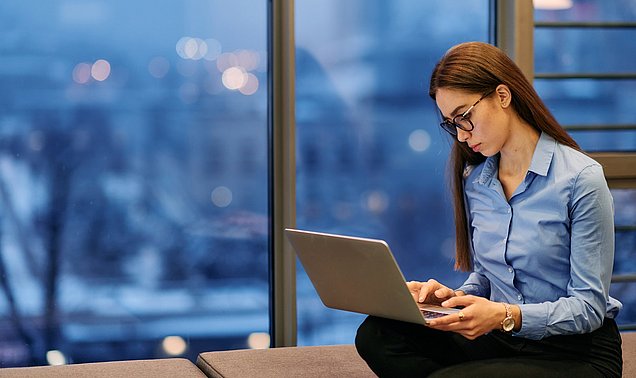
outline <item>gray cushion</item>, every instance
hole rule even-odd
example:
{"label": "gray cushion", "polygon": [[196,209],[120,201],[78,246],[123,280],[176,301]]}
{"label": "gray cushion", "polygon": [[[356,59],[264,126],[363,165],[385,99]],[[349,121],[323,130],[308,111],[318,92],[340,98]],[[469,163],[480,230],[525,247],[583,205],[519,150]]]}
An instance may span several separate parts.
{"label": "gray cushion", "polygon": [[[273,377],[293,376],[298,377],[376,377],[358,355],[353,344],[333,346],[302,347],[290,348],[278,348],[262,350],[244,350],[201,353],[198,358],[197,365],[207,376],[215,378],[220,377],[228,378]],[[205,378],[205,376],[196,366],[186,359],[175,358],[171,359],[143,360],[95,363],[59,366],[0,369],[2,378],[54,378],[71,377],[75,378],[156,377],[160,378],[179,377]],[[625,332],[621,334],[623,342],[623,377],[636,377],[636,332]]]}
{"label": "gray cushion", "polygon": [[[359,356],[352,345],[335,346],[286,348],[278,348],[263,350],[246,350],[202,353],[197,360],[197,366],[210,377],[215,378],[222,377],[226,378],[243,377],[278,377],[282,376],[309,377],[315,376],[336,377],[374,377],[374,375]],[[623,377],[636,377],[636,332],[622,332]]]}
{"label": "gray cushion", "polygon": [[51,366],[20,368],[6,368],[0,370],[0,376],[3,378],[55,378],[70,377],[75,378],[113,378],[117,377],[164,378],[184,377],[201,378],[207,378],[193,363],[186,359],[178,358],[172,359],[141,360],[78,364],[73,365]]}
{"label": "gray cushion", "polygon": [[338,345],[334,346],[291,347],[256,350],[243,350],[201,353],[198,358],[196,365],[210,377],[239,378],[260,377],[258,378],[304,377],[376,377],[359,355],[353,345]]}

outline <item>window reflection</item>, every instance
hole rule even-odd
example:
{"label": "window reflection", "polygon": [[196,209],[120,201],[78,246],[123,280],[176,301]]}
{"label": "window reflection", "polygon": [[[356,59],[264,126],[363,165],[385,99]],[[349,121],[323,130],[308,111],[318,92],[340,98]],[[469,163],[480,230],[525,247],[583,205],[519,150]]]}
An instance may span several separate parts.
{"label": "window reflection", "polygon": [[[428,78],[435,62],[447,48],[460,41],[488,39],[488,1],[472,0],[449,2],[323,1],[300,1],[296,5],[296,80],[297,178],[297,225],[304,228],[387,240],[407,278],[437,277],[452,286],[461,282],[463,276],[452,271],[453,226],[444,173],[449,144],[447,137],[439,133],[437,116],[427,92]],[[320,344],[351,343],[363,316],[324,308],[300,265],[297,281],[298,303],[298,344]]]}
{"label": "window reflection", "polygon": [[248,337],[268,332],[266,90],[266,2],[162,1],[137,0],[130,2],[82,1],[25,1],[0,3],[0,84],[0,220],[0,367],[178,356],[194,359],[202,351],[248,347]]}

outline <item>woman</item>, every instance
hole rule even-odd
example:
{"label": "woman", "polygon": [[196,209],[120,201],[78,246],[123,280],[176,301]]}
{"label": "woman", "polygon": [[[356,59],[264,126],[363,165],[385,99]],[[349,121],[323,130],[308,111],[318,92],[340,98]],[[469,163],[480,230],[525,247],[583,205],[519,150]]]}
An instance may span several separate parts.
{"label": "woman", "polygon": [[450,49],[434,67],[428,92],[444,117],[441,126],[455,138],[450,163],[456,226],[456,268],[471,272],[465,283],[455,291],[434,280],[407,283],[416,301],[463,308],[460,312],[433,320],[428,327],[374,317],[367,318],[359,328],[356,340],[357,350],[377,375],[390,377],[432,376],[441,377],[546,377],[567,376],[590,377],[620,377],[622,368],[620,335],[614,320],[622,304],[608,295],[613,264],[614,246],[613,201],[600,165],[580,151],[576,143],[555,120],[517,66],[498,48],[484,43],[472,42],[458,45]]}

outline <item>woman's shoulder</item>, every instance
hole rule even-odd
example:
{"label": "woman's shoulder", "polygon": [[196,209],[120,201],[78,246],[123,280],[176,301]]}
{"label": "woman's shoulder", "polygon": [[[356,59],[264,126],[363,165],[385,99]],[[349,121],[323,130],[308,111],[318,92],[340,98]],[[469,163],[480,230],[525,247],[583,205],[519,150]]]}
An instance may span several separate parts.
{"label": "woman's shoulder", "polygon": [[574,188],[595,188],[603,190],[607,190],[607,184],[602,165],[588,155],[576,149],[563,145],[557,144],[553,161],[553,165],[551,168],[551,174],[562,179],[566,179],[572,186],[572,190],[577,190]]}
{"label": "woman's shoulder", "polygon": [[602,175],[603,172],[601,164],[588,155],[583,152],[568,146],[557,143],[556,145],[555,154],[553,161],[554,168],[558,170],[558,174],[578,176],[583,172],[595,172]]}

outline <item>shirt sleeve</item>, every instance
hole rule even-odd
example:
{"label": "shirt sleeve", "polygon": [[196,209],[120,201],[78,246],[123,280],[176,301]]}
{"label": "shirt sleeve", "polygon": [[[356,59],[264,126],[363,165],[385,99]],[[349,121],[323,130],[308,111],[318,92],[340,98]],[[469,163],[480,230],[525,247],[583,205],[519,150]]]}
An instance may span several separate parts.
{"label": "shirt sleeve", "polygon": [[489,298],[490,294],[490,282],[485,275],[479,273],[480,268],[479,264],[475,260],[474,265],[474,270],[469,276],[465,282],[458,288],[455,290],[460,290],[469,295],[473,295],[482,297]]}
{"label": "shirt sleeve", "polygon": [[584,168],[579,174],[574,183],[569,204],[570,228],[570,278],[567,288],[567,296],[556,301],[533,304],[521,304],[522,320],[522,327],[517,335],[531,339],[539,339],[554,335],[589,333],[601,326],[605,316],[614,257],[614,217],[613,200],[600,166],[595,164]]}

